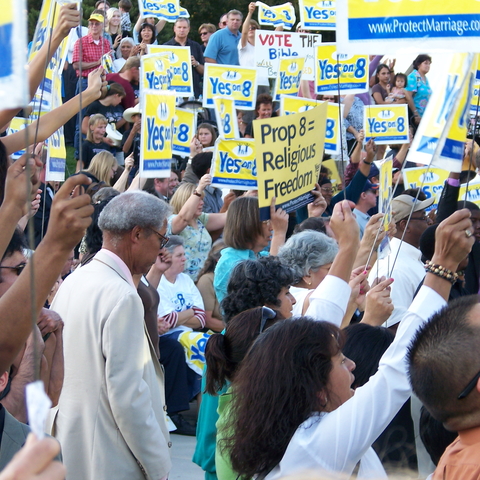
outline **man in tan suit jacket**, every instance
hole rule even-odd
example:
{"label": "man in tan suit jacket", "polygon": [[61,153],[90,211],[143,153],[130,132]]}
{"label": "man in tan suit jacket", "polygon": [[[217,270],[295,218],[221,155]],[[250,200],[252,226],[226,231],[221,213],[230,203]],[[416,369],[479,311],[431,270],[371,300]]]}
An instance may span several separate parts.
{"label": "man in tan suit jacket", "polygon": [[138,480],[143,479],[160,480],[166,478],[171,467],[169,452],[170,443],[166,422],[163,373],[145,329],[143,307],[132,276],[147,272],[156,259],[165,242],[166,219],[170,211],[168,204],[157,198],[144,192],[127,192],[116,197],[105,207],[99,218],[99,226],[103,233],[103,247],[90,263],[78,269],[67,278],[60,288],[52,306],[64,319],[65,379],[52,432],[61,443],[68,480]]}

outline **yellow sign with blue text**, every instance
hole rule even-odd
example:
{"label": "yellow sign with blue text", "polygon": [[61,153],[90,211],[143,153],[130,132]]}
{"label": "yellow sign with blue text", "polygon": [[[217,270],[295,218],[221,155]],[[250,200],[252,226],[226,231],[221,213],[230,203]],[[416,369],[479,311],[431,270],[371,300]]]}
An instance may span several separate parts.
{"label": "yellow sign with blue text", "polygon": [[299,0],[300,19],[304,30],[335,30],[336,26],[336,0]]}
{"label": "yellow sign with blue text", "polygon": [[337,17],[338,15],[337,41],[342,52],[360,51],[373,54],[392,53],[393,49],[409,48],[424,52],[436,48],[452,50],[459,52],[473,51],[480,52],[479,42],[480,36],[480,12],[477,1],[463,0],[441,2],[434,0],[423,0],[419,1],[401,0],[338,0]]}
{"label": "yellow sign with blue text", "polygon": [[461,185],[459,193],[459,197],[458,197],[460,201],[466,200],[474,203],[480,207],[480,182],[474,180],[468,184]]}
{"label": "yellow sign with blue text", "polygon": [[350,55],[338,53],[336,44],[330,43],[326,43],[316,47],[315,69],[316,73],[315,77],[316,81],[315,90],[317,94],[333,94],[337,95],[340,88],[340,94],[354,94],[368,92],[368,87],[369,77],[368,56],[364,55]]}
{"label": "yellow sign with blue text", "polygon": [[204,70],[203,95],[203,106],[212,108],[214,105],[214,96],[230,96],[234,99],[236,108],[244,110],[253,110],[255,107],[257,88],[257,69],[250,67],[242,67],[230,65],[222,65],[207,63]]}
{"label": "yellow sign with blue text", "polygon": [[343,190],[341,178],[338,170],[337,163],[333,158],[328,160],[322,160],[321,166],[326,168],[329,172],[328,176],[331,182],[332,186],[332,195],[336,195],[338,193]]}
{"label": "yellow sign with blue text", "polygon": [[273,96],[274,101],[280,101],[280,95],[297,95],[299,91],[302,77],[302,72],[304,67],[305,59],[306,58],[300,57],[281,58],[278,73],[275,83],[274,95]]}
{"label": "yellow sign with blue text", "polygon": [[190,143],[196,131],[197,115],[195,111],[176,108],[174,119],[174,130],[172,152],[175,154],[185,157],[190,156]]}
{"label": "yellow sign with blue text", "polygon": [[[444,75],[439,76],[439,82],[430,99],[414,138],[408,155],[407,160],[418,163],[435,165],[449,171],[460,172],[464,153],[464,143],[466,139],[468,115],[470,108],[476,69],[473,60],[473,54],[454,54],[445,56],[447,70]],[[440,143],[441,147],[444,140],[443,148],[437,158],[432,158],[437,152]]]}
{"label": "yellow sign with blue text", "polygon": [[383,224],[387,230],[392,218],[391,200],[392,194],[393,159],[389,158],[382,162],[379,169],[379,181],[380,183],[379,188],[378,211],[385,214]]}
{"label": "yellow sign with blue text", "polygon": [[142,91],[151,90],[170,90],[173,79],[173,73],[170,68],[169,54],[159,54],[148,54],[141,57],[140,92],[142,96]]}
{"label": "yellow sign with blue text", "polygon": [[240,138],[238,128],[238,124],[236,116],[236,110],[233,98],[217,96],[213,98],[218,129],[220,138],[225,139],[231,139]]}
{"label": "yellow sign with blue text", "polygon": [[273,6],[266,5],[266,4],[257,0],[256,4],[259,8],[258,15],[258,23],[262,26],[271,26],[275,27],[280,26],[287,30],[291,30],[296,22],[295,9],[291,3],[286,3],[281,5]]}
{"label": "yellow sign with blue text", "polygon": [[369,105],[364,110],[365,143],[373,138],[378,145],[401,144],[409,142],[408,115],[408,105],[385,105]]}
{"label": "yellow sign with blue text", "polygon": [[427,198],[434,197],[435,201],[431,208],[435,209],[437,205],[444,187],[444,184],[448,177],[450,172],[440,168],[429,166],[431,167],[405,168],[401,171],[403,172],[404,186],[406,189],[413,188],[419,188],[421,187]]}
{"label": "yellow sign with blue text", "polygon": [[180,9],[179,0],[139,0],[139,11],[140,17],[154,17],[165,20],[170,22],[174,22],[178,18],[180,14]]}
{"label": "yellow sign with blue text", "polygon": [[148,54],[157,54],[166,55],[169,63],[169,68],[172,75],[169,89],[177,92],[178,96],[187,97],[194,95],[193,86],[193,82],[191,64],[191,51],[189,46],[184,47],[178,46],[168,46],[148,45]]}
{"label": "yellow sign with blue text", "polygon": [[225,140],[218,138],[215,143],[211,172],[212,178],[212,185],[219,188],[229,188],[237,190],[257,190],[255,141],[248,139]]}
{"label": "yellow sign with blue text", "polygon": [[327,116],[325,132],[325,144],[324,142],[325,153],[335,155],[340,153],[340,139],[339,130],[340,126],[339,115],[343,115],[343,105],[339,105],[334,103],[319,101],[300,97],[286,96],[281,96],[280,103],[280,110],[283,115],[290,115],[296,113],[301,113],[311,109],[320,104],[325,103],[327,104]]}
{"label": "yellow sign with blue text", "polygon": [[141,129],[140,170],[140,176],[143,178],[168,178],[170,174],[172,155],[172,150],[174,123],[176,98],[172,92],[158,91],[144,91],[142,100],[143,110]]}
{"label": "yellow sign with blue text", "polygon": [[325,127],[327,116],[327,107],[325,103],[305,112],[291,115],[253,121],[257,166],[258,195],[261,220],[267,220],[270,216],[270,206],[272,198],[276,197],[276,205],[289,213],[311,202],[313,198],[311,192],[318,180],[324,147]]}
{"label": "yellow sign with blue text", "polygon": [[[11,121],[9,126],[7,129],[7,135],[10,135],[24,129],[30,123],[29,119],[18,117],[14,117]],[[16,160],[26,153],[26,148],[10,155],[13,160]]]}
{"label": "yellow sign with blue text", "polygon": [[480,97],[479,99],[480,92],[480,84],[476,84],[473,88],[473,92],[470,103],[470,115],[476,116],[476,115],[480,114]]}

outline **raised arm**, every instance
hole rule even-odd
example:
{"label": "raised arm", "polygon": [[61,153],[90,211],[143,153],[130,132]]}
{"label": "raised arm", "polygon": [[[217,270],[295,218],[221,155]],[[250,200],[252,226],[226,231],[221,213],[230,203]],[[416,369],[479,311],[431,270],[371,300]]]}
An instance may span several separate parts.
{"label": "raised arm", "polygon": [[243,48],[245,48],[248,42],[248,35],[252,16],[256,8],[256,3],[254,2],[250,2],[248,8],[248,13],[245,19],[242,27],[241,46]]}

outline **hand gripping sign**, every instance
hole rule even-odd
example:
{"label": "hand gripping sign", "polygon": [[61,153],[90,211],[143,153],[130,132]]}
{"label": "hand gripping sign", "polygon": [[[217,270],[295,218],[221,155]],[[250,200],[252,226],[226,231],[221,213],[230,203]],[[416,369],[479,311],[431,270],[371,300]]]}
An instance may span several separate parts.
{"label": "hand gripping sign", "polygon": [[229,188],[237,190],[251,190],[257,188],[255,150],[255,141],[248,139],[224,140],[220,138],[216,140],[211,171],[212,177],[212,185],[221,188]]}
{"label": "hand gripping sign", "polygon": [[253,110],[255,106],[257,87],[257,72],[256,68],[225,65],[211,64],[205,64],[204,76],[203,107],[214,107],[214,96],[230,96],[234,99],[236,108],[247,110]]}
{"label": "hand gripping sign", "polygon": [[316,49],[316,60],[315,64],[316,72],[316,94],[333,94],[337,95],[339,89],[341,94],[354,94],[368,92],[369,70],[368,66],[369,60],[367,55],[348,55],[337,53],[337,47],[334,43],[320,45]]}
{"label": "hand gripping sign", "polygon": [[143,91],[142,105],[144,105],[142,113],[140,160],[140,176],[143,178],[168,178],[170,174],[172,154],[173,124],[175,113],[175,96],[172,92],[158,91]]}
{"label": "hand gripping sign", "polygon": [[276,27],[281,25],[287,30],[291,30],[296,22],[295,9],[291,3],[287,3],[275,6],[269,6],[257,0],[256,4],[259,8],[258,17],[259,25],[264,26],[272,26]]}
{"label": "hand gripping sign", "polygon": [[305,30],[335,30],[336,26],[336,0],[299,0],[300,20],[301,18],[302,26]]}
{"label": "hand gripping sign", "polygon": [[365,107],[364,114],[365,143],[373,138],[376,144],[383,145],[409,143],[408,114],[408,105],[384,105],[370,105]]}
{"label": "hand gripping sign", "polygon": [[325,125],[327,114],[327,105],[323,104],[303,113],[260,120],[254,120],[253,124],[256,150],[258,191],[261,220],[267,220],[270,215],[270,206],[272,198],[276,197],[276,205],[289,212],[293,211],[311,202],[313,197],[311,193],[318,179],[323,154]]}
{"label": "hand gripping sign", "polygon": [[194,95],[193,86],[193,82],[191,64],[191,51],[189,46],[184,47],[176,46],[166,46],[148,45],[148,54],[157,54],[164,55],[168,61],[168,67],[171,78],[170,84],[168,89],[177,92],[177,96],[188,97]]}
{"label": "hand gripping sign", "polygon": [[434,49],[451,50],[458,52],[480,52],[480,12],[477,1],[461,0],[442,2],[435,0],[423,0],[419,1],[403,0],[337,0],[337,40],[340,51],[346,53],[389,54],[394,55],[396,50],[403,49],[416,50],[420,53]]}

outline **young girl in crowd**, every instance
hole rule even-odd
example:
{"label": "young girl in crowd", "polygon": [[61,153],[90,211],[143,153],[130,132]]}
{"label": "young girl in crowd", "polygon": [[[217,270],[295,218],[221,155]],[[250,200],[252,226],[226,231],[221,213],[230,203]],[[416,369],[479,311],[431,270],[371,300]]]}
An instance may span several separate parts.
{"label": "young girl in crowd", "polygon": [[214,127],[210,124],[206,123],[201,123],[197,130],[196,137],[200,142],[203,148],[213,147],[217,137]]}
{"label": "young girl in crowd", "polygon": [[122,38],[121,23],[121,14],[118,8],[109,8],[106,14],[106,22],[105,31],[108,35],[108,39],[111,43],[113,49],[115,50],[119,45]]}
{"label": "young girl in crowd", "polygon": [[105,137],[106,129],[108,122],[104,115],[96,114],[89,117],[87,137],[82,146],[82,158],[77,161],[77,172],[84,169],[88,169],[88,168],[93,157],[98,153],[105,150],[110,152],[110,146],[104,141]]}
{"label": "young girl in crowd", "polygon": [[394,86],[391,91],[386,100],[398,104],[407,103],[405,89],[407,82],[407,77],[404,73],[399,73],[394,76],[393,82]]}

